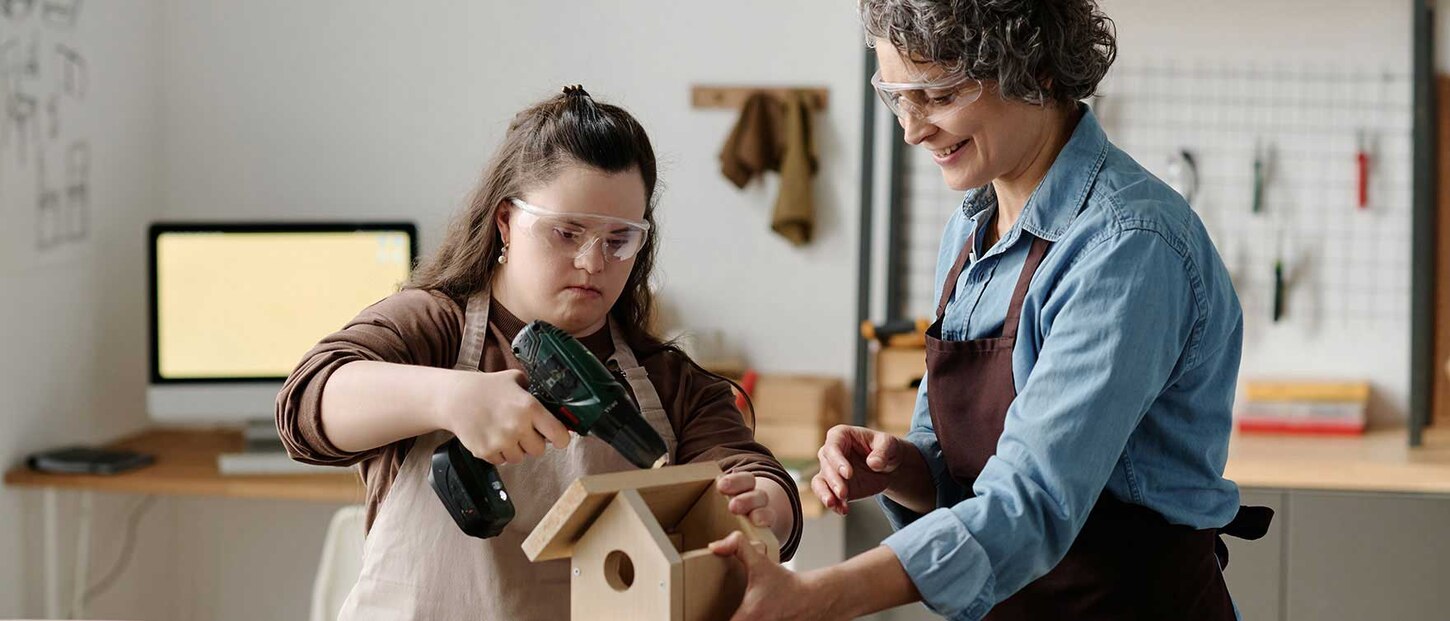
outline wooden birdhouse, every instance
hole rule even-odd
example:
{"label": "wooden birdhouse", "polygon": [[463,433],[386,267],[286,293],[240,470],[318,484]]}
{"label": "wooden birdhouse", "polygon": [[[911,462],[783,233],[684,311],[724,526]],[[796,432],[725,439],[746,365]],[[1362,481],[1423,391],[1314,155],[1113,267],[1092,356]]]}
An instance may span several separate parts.
{"label": "wooden birdhouse", "polygon": [[561,497],[523,543],[523,551],[532,562],[571,558],[571,617],[576,620],[683,621],[728,620],[743,596],[746,578],[743,565],[733,557],[716,557],[707,544],[740,529],[771,561],[779,562],[779,545],[772,533],[727,510],[728,499],[713,487],[721,471],[715,463],[705,463],[580,477]]}

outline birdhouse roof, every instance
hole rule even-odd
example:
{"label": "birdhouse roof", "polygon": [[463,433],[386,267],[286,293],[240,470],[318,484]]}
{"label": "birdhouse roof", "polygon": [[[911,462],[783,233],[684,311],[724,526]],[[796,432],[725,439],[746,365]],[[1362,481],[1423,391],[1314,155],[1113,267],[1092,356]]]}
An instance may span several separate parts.
{"label": "birdhouse roof", "polygon": [[635,470],[581,477],[566,490],[523,543],[522,548],[528,558],[533,562],[570,557],[574,546],[618,492],[629,489],[637,490],[663,528],[672,529],[722,472],[714,461],[648,470]]}

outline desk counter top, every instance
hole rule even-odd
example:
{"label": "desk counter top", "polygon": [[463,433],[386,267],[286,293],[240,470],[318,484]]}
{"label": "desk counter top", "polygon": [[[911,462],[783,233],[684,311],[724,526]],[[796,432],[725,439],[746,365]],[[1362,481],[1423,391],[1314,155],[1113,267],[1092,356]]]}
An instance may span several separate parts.
{"label": "desk counter top", "polygon": [[[1424,446],[1410,450],[1404,428],[1385,428],[1354,437],[1311,437],[1237,434],[1232,438],[1226,476],[1246,488],[1291,489],[1335,491],[1420,493],[1450,495],[1450,429],[1428,429]],[[221,475],[216,466],[219,453],[241,451],[244,442],[239,431],[228,429],[150,429],[109,445],[155,454],[158,461],[149,467],[113,476],[44,474],[18,466],[5,473],[4,483],[9,486],[87,490],[103,492],[304,500],[345,503],[362,502],[364,492],[358,476],[350,470],[318,474],[278,475]],[[802,485],[803,499],[814,500],[807,485]],[[806,513],[818,513],[818,506],[809,506]]]}
{"label": "desk counter top", "polygon": [[245,443],[240,431],[229,429],[151,429],[112,443],[110,447],[129,449],[156,455],[154,465],[118,475],[77,475],[38,473],[21,464],[5,473],[5,485],[21,487],[49,487],[103,492],[300,500],[347,503],[357,503],[363,501],[363,487],[357,474],[353,470],[338,469],[336,473],[271,475],[223,475],[218,471],[217,458],[222,453],[242,451]]}
{"label": "desk counter top", "polygon": [[1408,446],[1408,431],[1403,428],[1387,428],[1371,431],[1362,436],[1344,437],[1313,437],[1278,435],[1237,434],[1231,439],[1226,477],[1247,488],[1264,488],[1339,491],[1421,493],[1450,495],[1450,429],[1426,429],[1423,447],[1412,449]]}

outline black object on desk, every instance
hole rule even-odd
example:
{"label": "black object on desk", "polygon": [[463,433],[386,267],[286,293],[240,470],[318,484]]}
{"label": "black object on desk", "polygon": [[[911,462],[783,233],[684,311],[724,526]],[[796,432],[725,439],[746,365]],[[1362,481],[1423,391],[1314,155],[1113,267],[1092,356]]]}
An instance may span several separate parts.
{"label": "black object on desk", "polygon": [[154,456],[132,451],[81,446],[72,446],[32,454],[26,459],[27,466],[33,470],[50,473],[106,475],[117,474],[146,466],[154,463]]}

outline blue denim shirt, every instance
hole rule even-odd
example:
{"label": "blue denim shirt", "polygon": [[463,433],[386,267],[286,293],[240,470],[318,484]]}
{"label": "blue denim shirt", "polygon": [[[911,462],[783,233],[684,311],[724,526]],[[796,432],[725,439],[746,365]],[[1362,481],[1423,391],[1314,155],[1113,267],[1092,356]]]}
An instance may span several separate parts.
{"label": "blue denim shirt", "polygon": [[[1228,273],[1201,222],[1182,197],[1109,142],[1092,113],[1088,110],[1011,230],[989,249],[978,247],[945,311],[941,337],[951,341],[999,336],[1015,283],[1034,235],[1052,243],[1026,295],[1012,361],[1016,393],[995,452],[969,491],[949,476],[928,411],[930,396],[923,381],[907,440],[919,448],[929,466],[937,492],[936,510],[922,516],[882,497],[882,504],[897,531],[884,542],[898,557],[930,609],[951,619],[979,620],[991,607],[1050,570],[1067,552],[1101,492],[1154,509],[1172,523],[1201,528],[1224,527],[1240,505],[1237,485],[1223,478],[1231,425],[1231,410],[1242,347],[1242,311]],[[991,221],[997,202],[989,186],[969,193],[945,227],[936,268],[936,295],[969,234]]]}

